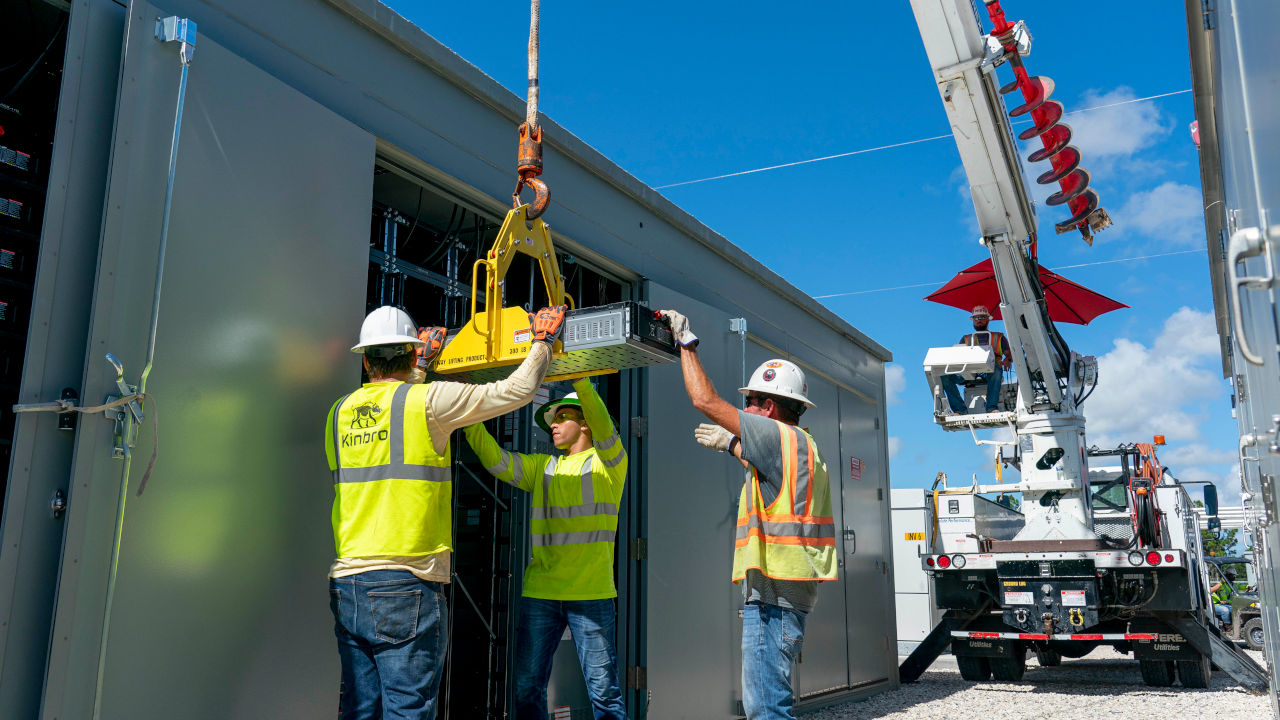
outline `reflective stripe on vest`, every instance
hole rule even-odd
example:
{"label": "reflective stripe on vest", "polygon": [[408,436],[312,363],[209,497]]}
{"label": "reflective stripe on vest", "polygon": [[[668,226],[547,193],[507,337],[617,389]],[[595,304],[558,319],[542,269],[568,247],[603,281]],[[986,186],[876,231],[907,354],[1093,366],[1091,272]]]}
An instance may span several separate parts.
{"label": "reflective stripe on vest", "polygon": [[[607,515],[616,525],[617,504],[610,502],[596,502],[593,478],[593,465],[596,459],[594,454],[586,460],[580,473],[581,491],[581,503],[570,506],[547,506],[551,485],[559,462],[557,458],[550,459],[545,467],[541,494],[535,496],[535,505],[532,509],[532,520],[576,519]],[[585,544],[599,542],[614,542],[616,538],[616,528],[583,531],[532,533],[532,546],[538,547]]]}
{"label": "reflective stripe on vest", "polygon": [[402,383],[370,384],[340,399],[333,407],[326,445],[332,446],[332,477],[335,493],[332,522],[338,557],[405,556],[424,556],[451,549],[451,461],[447,443],[443,453],[435,452],[426,421],[425,398],[428,386]]}
{"label": "reflective stripe on vest", "polygon": [[828,580],[836,578],[835,529],[830,500],[830,488],[825,466],[811,437],[800,428],[777,422],[781,438],[783,475],[779,495],[767,508],[763,504],[758,471],[753,467],[741,492],[736,527],[733,578],[736,582],[744,577],[747,569],[756,569],[768,577],[789,580]]}

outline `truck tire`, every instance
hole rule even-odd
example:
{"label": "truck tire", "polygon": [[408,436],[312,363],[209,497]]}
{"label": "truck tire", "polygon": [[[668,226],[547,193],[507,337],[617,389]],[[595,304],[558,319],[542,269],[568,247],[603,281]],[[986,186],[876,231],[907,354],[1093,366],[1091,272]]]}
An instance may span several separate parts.
{"label": "truck tire", "polygon": [[988,680],[991,676],[992,671],[988,658],[976,656],[957,655],[956,658],[958,668],[963,679],[970,681],[980,682]]}
{"label": "truck tire", "polygon": [[1263,649],[1264,636],[1263,624],[1260,617],[1254,617],[1245,623],[1241,631],[1241,634],[1249,649],[1260,651]]}
{"label": "truck tire", "polygon": [[1177,661],[1178,674],[1183,687],[1194,689],[1208,688],[1211,681],[1211,663],[1208,657],[1202,655],[1196,660],[1181,660]]}
{"label": "truck tire", "polygon": [[1173,661],[1155,660],[1139,660],[1139,668],[1144,684],[1154,687],[1167,687],[1173,685],[1175,673],[1175,666]]}
{"label": "truck tire", "polygon": [[1044,649],[1036,648],[1035,652],[1037,660],[1040,666],[1045,667],[1053,667],[1060,666],[1062,661],[1062,654],[1055,650],[1051,649]]}
{"label": "truck tire", "polygon": [[1025,656],[1015,652],[1016,657],[998,658],[988,658],[993,678],[998,681],[1009,682],[1016,682],[1021,680],[1025,671]]}

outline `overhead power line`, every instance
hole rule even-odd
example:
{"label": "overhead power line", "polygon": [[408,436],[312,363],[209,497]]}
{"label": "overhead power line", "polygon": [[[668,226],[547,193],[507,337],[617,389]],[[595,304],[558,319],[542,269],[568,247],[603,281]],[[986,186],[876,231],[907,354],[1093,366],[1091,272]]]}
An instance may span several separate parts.
{"label": "overhead power line", "polygon": [[[1050,268],[1055,271],[1080,268],[1101,265],[1137,261],[1164,257],[1206,252],[1202,247],[1201,249],[1178,251],[1123,258],[1112,259]],[[892,291],[924,287],[940,286],[947,281],[937,281],[855,291],[812,296],[816,299],[826,299]]]}
{"label": "overhead power line", "polygon": [[[785,163],[691,180],[654,186],[654,189],[664,189],[765,172],[795,166],[814,163],[922,143],[954,137],[949,133],[947,134],[895,143],[814,158]],[[1064,113],[1066,115],[1088,112],[1157,99],[1192,92],[1191,88],[1080,109]],[[1029,121],[1021,121],[1013,124],[1022,124]]]}

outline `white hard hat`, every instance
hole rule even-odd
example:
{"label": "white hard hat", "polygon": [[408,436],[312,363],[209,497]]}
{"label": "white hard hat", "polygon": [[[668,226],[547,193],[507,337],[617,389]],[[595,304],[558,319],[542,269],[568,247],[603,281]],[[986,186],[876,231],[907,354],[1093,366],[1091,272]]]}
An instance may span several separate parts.
{"label": "white hard hat", "polygon": [[753,373],[747,386],[739,389],[743,395],[753,392],[773,395],[798,401],[811,408],[816,406],[807,397],[807,387],[804,372],[794,363],[781,359],[772,359],[760,365]]}
{"label": "white hard hat", "polygon": [[417,337],[417,326],[409,315],[402,309],[390,305],[377,308],[368,314],[362,324],[358,343],[350,349],[356,353],[365,353],[366,349],[379,346],[406,346],[390,354],[395,355],[410,352],[417,348],[426,344]]}

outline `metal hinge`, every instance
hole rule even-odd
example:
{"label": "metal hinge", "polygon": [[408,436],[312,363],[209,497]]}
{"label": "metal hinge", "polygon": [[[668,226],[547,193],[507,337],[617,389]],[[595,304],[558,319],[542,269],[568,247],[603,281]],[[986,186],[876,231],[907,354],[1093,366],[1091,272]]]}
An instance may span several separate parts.
{"label": "metal hinge", "polygon": [[648,418],[645,416],[632,416],[629,422],[629,432],[632,437],[641,438],[646,437],[648,433]]}
{"label": "metal hinge", "polygon": [[877,496],[877,501],[883,501],[883,489],[881,488],[877,488],[876,492]]}
{"label": "metal hinge", "polygon": [[642,690],[647,689],[647,668],[644,666],[627,666],[627,678],[626,682],[629,689],[637,689]]}
{"label": "metal hinge", "polygon": [[1263,527],[1269,526],[1274,520],[1272,516],[1276,501],[1275,488],[1275,481],[1272,475],[1264,474],[1260,474],[1260,482],[1262,501],[1262,509],[1263,511],[1259,525]]}
{"label": "metal hinge", "polygon": [[647,538],[632,538],[629,543],[629,556],[632,561],[638,561],[647,559]]}

